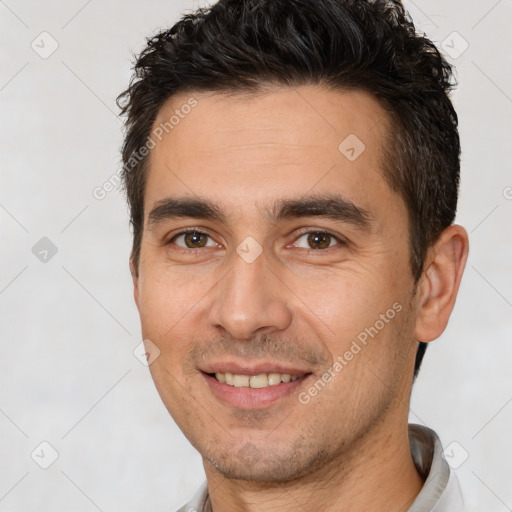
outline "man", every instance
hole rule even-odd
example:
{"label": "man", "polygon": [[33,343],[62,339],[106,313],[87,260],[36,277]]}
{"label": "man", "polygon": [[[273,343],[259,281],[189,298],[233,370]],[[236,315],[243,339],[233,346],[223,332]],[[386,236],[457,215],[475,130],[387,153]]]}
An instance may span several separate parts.
{"label": "man", "polygon": [[459,141],[456,115],[447,94],[451,87],[451,68],[429,40],[417,34],[399,1],[325,0],[221,0],[217,4],[186,16],[172,28],[152,38],[138,59],[134,79],[119,101],[127,120],[123,175],[134,235],[130,266],[150,369],[159,394],[175,421],[203,458],[207,482],[181,511],[450,511],[462,510],[458,485],[442,455],[441,443],[432,429],[407,423],[411,388],[427,344],[441,335],[452,312],[468,253],[468,234],[454,223],[459,177]]}

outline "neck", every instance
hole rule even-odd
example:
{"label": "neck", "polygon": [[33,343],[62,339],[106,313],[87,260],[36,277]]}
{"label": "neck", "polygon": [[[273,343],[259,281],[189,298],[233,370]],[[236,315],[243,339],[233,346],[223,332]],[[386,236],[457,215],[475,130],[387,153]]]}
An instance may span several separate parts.
{"label": "neck", "polygon": [[[387,420],[376,426],[357,441],[346,451],[317,471],[297,480],[284,483],[272,483],[252,482],[227,479],[207,462],[204,462],[210,496],[210,505],[213,512],[262,512],[278,510],[285,512],[300,510],[321,510],[325,512],[333,512],[342,510],[364,510],[368,512],[380,512],[384,509],[389,510],[406,511],[419,493],[424,483],[416,469],[410,451],[406,416],[390,409]],[[400,424],[395,420],[390,429],[389,420],[393,418],[401,418]]]}

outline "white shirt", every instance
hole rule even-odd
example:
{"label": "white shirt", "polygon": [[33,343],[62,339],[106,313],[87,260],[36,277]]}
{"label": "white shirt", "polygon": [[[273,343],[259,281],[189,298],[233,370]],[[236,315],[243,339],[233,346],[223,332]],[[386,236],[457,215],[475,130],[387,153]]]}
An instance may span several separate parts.
{"label": "white shirt", "polygon": [[[450,468],[443,455],[443,449],[439,438],[434,431],[426,427],[414,424],[409,424],[409,439],[412,457],[419,472],[426,479],[422,489],[408,510],[408,512],[464,512],[464,504],[458,480],[455,474]],[[208,500],[207,482],[204,482],[190,501],[176,512],[207,512],[211,509],[206,507]]]}

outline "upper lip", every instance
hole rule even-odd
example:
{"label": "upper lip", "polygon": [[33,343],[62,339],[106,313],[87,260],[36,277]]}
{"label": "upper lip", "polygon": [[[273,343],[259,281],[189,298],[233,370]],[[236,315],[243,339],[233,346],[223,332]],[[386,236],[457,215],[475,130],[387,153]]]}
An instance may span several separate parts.
{"label": "upper lip", "polygon": [[241,375],[253,375],[275,373],[284,374],[288,374],[292,376],[299,376],[311,372],[307,369],[305,369],[298,366],[290,366],[283,363],[268,361],[250,361],[238,362],[237,361],[225,361],[217,361],[202,365],[200,370],[206,373],[229,373]]}

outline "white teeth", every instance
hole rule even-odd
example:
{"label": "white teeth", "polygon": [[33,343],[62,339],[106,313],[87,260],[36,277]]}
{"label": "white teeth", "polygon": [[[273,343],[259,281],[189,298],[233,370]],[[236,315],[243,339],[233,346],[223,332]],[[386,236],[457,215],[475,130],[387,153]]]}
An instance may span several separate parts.
{"label": "white teeth", "polygon": [[268,375],[268,384],[272,386],[272,385],[276,385],[281,383],[281,374],[277,373],[271,373],[269,374]]}
{"label": "white teeth", "polygon": [[249,387],[249,385],[250,377],[245,375],[234,375],[234,380],[233,385],[236,387]]}
{"label": "white teeth", "polygon": [[260,388],[267,387],[269,384],[268,378],[266,374],[261,374],[259,375],[251,376],[249,382],[250,387],[253,388]]}
{"label": "white teeth", "polygon": [[256,389],[277,385],[281,383],[288,383],[291,381],[296,381],[300,376],[295,375],[274,373],[253,375],[253,376],[234,374],[228,372],[224,373],[216,372],[215,376],[218,381],[236,387],[250,387]]}

